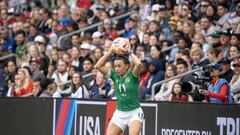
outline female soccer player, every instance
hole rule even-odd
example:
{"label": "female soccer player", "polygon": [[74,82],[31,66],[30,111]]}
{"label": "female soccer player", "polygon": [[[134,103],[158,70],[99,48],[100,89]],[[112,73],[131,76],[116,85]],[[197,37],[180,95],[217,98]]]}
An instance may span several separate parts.
{"label": "female soccer player", "polygon": [[139,135],[140,132],[142,127],[142,123],[144,118],[144,114],[140,106],[140,104],[138,98],[138,91],[140,80],[139,75],[140,77],[141,67],[141,62],[137,57],[137,56],[131,53],[130,56],[133,60],[134,68],[133,67],[131,72],[130,69],[130,63],[127,56],[117,56],[114,60],[114,70],[111,70],[104,66],[108,58],[112,56],[113,52],[112,48],[110,48],[108,52],[97,62],[96,67],[99,70],[106,76],[107,76],[113,80],[114,84],[115,91],[117,98],[117,106],[112,118],[107,129],[107,135],[118,135],[125,130],[128,125],[129,129],[129,135]]}

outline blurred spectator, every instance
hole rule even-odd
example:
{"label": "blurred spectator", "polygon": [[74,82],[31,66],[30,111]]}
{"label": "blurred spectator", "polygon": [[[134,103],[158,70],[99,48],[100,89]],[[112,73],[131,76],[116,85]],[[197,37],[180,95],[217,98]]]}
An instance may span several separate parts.
{"label": "blurred spectator", "polygon": [[[150,73],[149,77],[147,78],[146,83],[144,87],[144,90],[145,94],[143,98],[144,98],[148,99],[149,97],[152,93],[152,88],[153,84],[155,84],[157,82],[164,80],[164,70],[163,70],[161,65],[163,64],[162,61],[156,58],[151,58],[149,67]],[[160,89],[161,86],[159,86],[155,88],[155,93],[153,93],[153,94],[157,93]]]}
{"label": "blurred spectator", "polygon": [[[104,44],[104,37],[103,39],[104,33],[102,33],[98,31],[97,31],[93,33],[92,36],[92,44],[97,47],[98,46],[103,46]],[[96,47],[92,48],[89,49],[93,50],[96,49],[94,48]]]}
{"label": "blurred spectator", "polygon": [[197,48],[192,48],[190,52],[190,56],[193,62],[192,65],[192,69],[196,69],[197,68],[202,67],[209,64],[210,63],[204,56],[204,54],[201,48],[195,47]]}
{"label": "blurred spectator", "polygon": [[89,93],[85,85],[83,84],[83,80],[80,73],[79,72],[75,72],[72,77],[71,80],[71,86],[70,88],[72,92],[71,97],[74,98],[80,98],[84,99],[85,98],[89,98]]}
{"label": "blurred spectator", "polygon": [[[229,48],[229,57],[236,57],[240,52],[240,47],[238,46],[231,45]],[[231,62],[231,69],[233,69],[233,63],[237,62],[238,60],[238,58],[234,58]]]}
{"label": "blurred spectator", "polygon": [[225,103],[223,104],[233,103],[233,100],[231,94],[230,87],[228,83],[225,79],[221,78],[220,77],[220,73],[222,70],[221,65],[219,64],[213,64],[211,68],[211,75],[212,81],[210,85],[208,86],[208,90],[203,90],[205,91],[201,92],[206,98],[205,102],[216,103]]}
{"label": "blurred spectator", "polygon": [[89,43],[82,43],[80,47],[80,53],[81,55],[79,59],[79,70],[82,71],[83,71],[83,64],[84,60],[88,58],[89,56],[90,58],[90,49],[91,47]]}
{"label": "blurred spectator", "polygon": [[45,75],[46,75],[48,71],[47,70],[48,65],[49,67],[50,60],[48,56],[46,54],[47,45],[46,40],[44,37],[39,35],[40,36],[36,36],[34,39],[34,41],[38,49],[39,55],[41,59],[41,63],[40,70],[42,70]]}
{"label": "blurred spectator", "polygon": [[227,57],[228,55],[230,43],[231,36],[230,29],[225,29],[227,30],[222,30],[220,33],[220,38],[221,48],[222,48],[219,54],[218,55],[218,59],[220,59],[224,57]]}
{"label": "blurred spectator", "polygon": [[[216,28],[213,23],[210,17],[204,16],[202,16],[201,19],[201,25],[202,29],[201,33],[205,36],[207,36],[215,32]],[[209,37],[206,39],[208,43],[210,42],[211,38],[212,37]]]}
{"label": "blurred spectator", "polygon": [[211,64],[214,64],[218,62],[217,54],[215,49],[213,48],[209,48],[206,53],[206,57]]}
{"label": "blurred spectator", "polygon": [[106,34],[104,35],[113,40],[118,37],[118,33],[117,32],[113,26],[113,25],[110,19],[105,19],[103,22],[103,32]]}
{"label": "blurred spectator", "polygon": [[7,28],[2,27],[0,31],[1,33],[1,41],[0,45],[1,43],[0,47],[1,45],[0,49],[1,47],[1,52],[0,54],[5,53],[3,52],[8,53],[14,53],[16,48],[16,40],[11,36],[10,35],[9,30],[7,30]]}
{"label": "blurred spectator", "polygon": [[22,30],[18,30],[20,31],[17,31],[15,35],[16,35],[15,39],[17,44],[16,50],[16,54],[18,58],[22,58],[22,56],[26,53],[27,49],[25,36],[26,36],[24,31]]}
{"label": "blurred spectator", "polygon": [[230,11],[229,13],[228,10],[229,12],[227,4],[218,4],[217,7],[217,15],[220,17],[217,23],[218,27],[218,29],[223,26],[224,23],[226,22],[230,15]]}
{"label": "blurred spectator", "polygon": [[33,93],[33,97],[39,97],[42,92],[42,89],[40,83],[41,79],[40,78],[37,78],[33,79],[33,91],[32,89]]}
{"label": "blurred spectator", "polygon": [[136,34],[132,35],[129,39],[130,45],[131,43],[131,48],[135,54],[137,46],[140,45],[140,41],[138,36],[139,35]]}
{"label": "blurred spectator", "polygon": [[[170,96],[172,92],[174,83],[175,83],[179,80],[178,79],[174,79],[170,81],[162,84],[161,87],[160,91],[155,95],[155,100],[158,101],[168,101],[170,98]],[[168,64],[170,65],[167,65],[165,75],[165,79],[167,79],[173,77],[177,75],[176,66],[172,64]]]}
{"label": "blurred spectator", "polygon": [[31,78],[35,79],[36,78],[44,78],[45,76],[40,69],[41,63],[41,59],[39,58],[32,58],[30,62],[30,67],[32,75]]}
{"label": "blurred spectator", "polygon": [[68,80],[67,64],[67,62],[66,62],[61,59],[59,59],[57,65],[57,69],[53,74],[51,78],[53,78],[57,85],[59,85],[61,83],[67,82]]}
{"label": "blurred spectator", "polygon": [[142,20],[146,20],[147,18],[151,13],[151,6],[149,1],[147,0],[142,0],[138,1],[139,3],[139,15],[140,15]]}
{"label": "blurred spectator", "polygon": [[109,92],[111,89],[111,82],[105,78],[101,72],[98,72],[96,76],[96,78],[95,82],[91,91],[90,98],[93,99],[108,99],[109,97]]}
{"label": "blurred spectator", "polygon": [[230,83],[231,89],[231,93],[233,94],[234,102],[236,103],[240,103],[240,61],[236,61],[233,65],[234,69],[234,74]]}
{"label": "blurred spectator", "polygon": [[80,42],[81,44],[80,37],[78,34],[75,34],[71,36],[71,43],[72,45],[70,46],[74,47],[74,46],[78,48],[80,47]]}
{"label": "blurred spectator", "polygon": [[71,65],[74,66],[79,67],[80,65],[79,59],[80,55],[80,51],[79,47],[75,46],[73,46],[70,53],[71,57],[71,61],[70,59],[71,63]]}
{"label": "blurred spectator", "polygon": [[93,53],[94,57],[94,63],[95,63],[103,56],[104,50],[102,47],[98,47],[93,51],[94,55]]}
{"label": "blurred spectator", "polygon": [[56,97],[54,98],[59,97],[57,98],[61,97],[60,93],[57,92],[57,86],[53,79],[47,78],[43,78],[42,80],[41,78],[40,84],[42,91],[42,92],[39,97],[46,97],[50,98],[51,97]]}
{"label": "blurred spectator", "polygon": [[28,96],[32,95],[33,86],[33,82],[31,81],[30,74],[28,70],[24,68],[22,68],[18,70],[18,77],[19,77],[17,81],[16,79],[16,86],[17,86],[14,91],[13,94],[13,96],[18,96],[16,97],[23,96]]}
{"label": "blurred spectator", "polygon": [[169,101],[177,102],[181,101],[179,102],[192,102],[193,100],[191,96],[189,95],[184,94],[181,88],[181,83],[177,82],[176,81],[173,85],[172,89],[172,93],[169,98]]}
{"label": "blurred spectator", "polygon": [[234,74],[233,70],[231,68],[231,64],[230,66],[231,61],[226,57],[222,58],[219,62],[221,65],[222,70],[221,74],[222,78],[224,78],[229,84]]}
{"label": "blurred spectator", "polygon": [[230,44],[230,45],[237,46],[240,44],[240,32],[239,34],[235,33],[233,33],[231,37]]}
{"label": "blurred spectator", "polygon": [[[180,59],[177,60],[177,66],[176,64],[177,69],[177,73],[178,75],[181,74],[186,73],[188,70],[188,63],[184,60],[180,58]],[[180,82],[185,82],[194,81],[195,79],[193,75],[192,74],[188,74],[180,78]]]}
{"label": "blurred spectator", "polygon": [[93,64],[94,64],[92,59],[90,58],[85,58],[83,62],[83,72],[82,70],[81,74],[83,77],[83,83],[89,91],[92,90],[92,87],[94,83],[94,80],[92,72],[93,70]]}
{"label": "blurred spectator", "polygon": [[161,64],[159,65],[160,67],[159,68],[164,71],[165,71],[165,62],[166,64],[165,56],[163,52],[161,52],[161,47],[157,45],[152,45],[150,48],[150,57],[160,60]]}

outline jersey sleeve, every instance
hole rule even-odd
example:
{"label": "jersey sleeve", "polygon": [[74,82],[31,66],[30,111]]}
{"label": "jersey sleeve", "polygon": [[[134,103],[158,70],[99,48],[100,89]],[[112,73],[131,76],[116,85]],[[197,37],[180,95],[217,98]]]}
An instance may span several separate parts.
{"label": "jersey sleeve", "polygon": [[136,76],[135,76],[133,72],[130,72],[131,75],[134,80],[139,81],[140,81],[140,77]]}

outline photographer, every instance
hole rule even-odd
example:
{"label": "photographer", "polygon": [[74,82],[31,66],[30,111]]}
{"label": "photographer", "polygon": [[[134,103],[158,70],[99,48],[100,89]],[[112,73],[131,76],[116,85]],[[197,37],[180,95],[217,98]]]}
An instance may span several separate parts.
{"label": "photographer", "polygon": [[202,90],[201,93],[202,94],[204,95],[206,99],[205,102],[216,103],[223,103],[225,104],[234,102],[232,100],[231,92],[230,91],[230,87],[228,83],[225,79],[221,78],[220,77],[220,73],[222,70],[221,65],[219,64],[215,64],[211,66],[211,71],[210,75],[212,79],[212,81],[210,85],[208,86],[208,90]]}

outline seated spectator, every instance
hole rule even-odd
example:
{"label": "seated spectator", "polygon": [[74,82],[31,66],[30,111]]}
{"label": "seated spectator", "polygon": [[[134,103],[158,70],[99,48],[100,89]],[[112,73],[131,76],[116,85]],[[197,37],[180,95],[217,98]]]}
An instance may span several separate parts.
{"label": "seated spectator", "polygon": [[215,49],[211,47],[211,48],[208,49],[206,53],[206,59],[208,59],[208,61],[212,64],[214,64],[218,62],[217,53]]}
{"label": "seated spectator", "polygon": [[13,93],[13,96],[18,96],[16,97],[23,96],[28,96],[34,94],[32,93],[33,87],[33,82],[29,79],[31,79],[30,76],[30,74],[28,70],[24,68],[20,68],[22,69],[19,69],[18,74],[19,77],[16,83],[17,83],[17,87],[15,89]]}
{"label": "seated spectator", "polygon": [[[150,74],[148,78],[147,77],[147,82],[144,87],[144,90],[145,94],[143,98],[149,98],[149,97],[152,93],[152,88],[153,84],[154,84],[160,81],[164,80],[164,70],[160,68],[163,67],[160,65],[163,65],[162,61],[159,61],[161,60],[155,58],[151,58],[150,62],[149,71],[150,69]],[[153,94],[157,93],[160,89],[160,87],[159,85],[156,89],[155,87],[155,93],[153,93]]]}
{"label": "seated spectator", "polygon": [[61,95],[57,90],[57,86],[55,82],[54,83],[54,79],[48,78],[43,78],[42,80],[41,78],[40,84],[42,91],[42,92],[39,97],[51,97],[60,98],[61,96]]}
{"label": "seated spectator", "polygon": [[72,98],[89,98],[89,93],[87,89],[83,83],[83,81],[80,73],[79,72],[75,72],[72,77],[71,82],[71,86],[70,88],[72,92],[71,95]]}
{"label": "seated spectator", "polygon": [[234,102],[236,103],[240,103],[240,61],[238,61],[233,64],[234,70],[234,74],[231,81],[230,80],[231,91],[232,95],[233,93]]}
{"label": "seated spectator", "polygon": [[205,66],[209,64],[208,58],[207,60],[204,56],[204,54],[201,48],[195,47],[197,48],[192,48],[190,52],[190,56],[193,61],[192,68],[193,69],[197,69],[197,68]]}
{"label": "seated spectator", "polygon": [[39,97],[42,92],[42,89],[40,83],[41,79],[40,78],[36,78],[34,79],[33,80],[33,97]]}
{"label": "seated spectator", "polygon": [[[177,74],[179,75],[185,73],[189,71],[188,69],[188,65],[186,61],[180,58],[180,59],[177,60],[177,66],[176,64],[177,70]],[[192,74],[188,74],[186,75],[185,75],[180,78],[180,82],[187,82],[196,80]]]}
{"label": "seated spectator", "polygon": [[[237,56],[240,52],[240,47],[238,46],[231,45],[229,48],[229,57],[233,57]],[[233,71],[234,67],[233,69],[233,63],[236,63],[238,60],[238,58],[235,58],[232,60],[230,66],[231,64],[231,68]]]}
{"label": "seated spectator", "polygon": [[172,93],[169,98],[169,101],[178,102],[180,101],[191,102],[193,101],[192,97],[189,95],[184,94],[181,88],[181,83],[177,82],[175,84],[174,82],[172,89]]}
{"label": "seated spectator", "polygon": [[221,74],[222,78],[224,78],[229,84],[234,74],[233,70],[232,70],[230,65],[231,61],[226,57],[222,58],[219,62],[221,65],[222,70]]}
{"label": "seated spectator", "polygon": [[94,64],[91,58],[85,58],[83,62],[83,72],[82,70],[81,75],[83,78],[83,84],[86,86],[87,90],[91,90],[93,86],[94,82],[94,77],[92,73],[93,69],[93,64]]}
{"label": "seated spectator", "polygon": [[96,77],[95,84],[94,84],[92,89],[91,91],[90,98],[95,99],[108,99],[109,97],[109,92],[111,89],[111,81],[104,77],[104,75],[100,72],[98,72]]}
{"label": "seated spectator", "polygon": [[[173,84],[177,82],[179,80],[177,79],[173,79],[173,80],[166,82],[161,85],[161,89],[160,90],[155,96],[155,100],[158,101],[168,101],[172,92],[173,86]],[[165,79],[168,79],[177,75],[176,66],[171,64],[167,66],[166,69],[165,75]]]}

